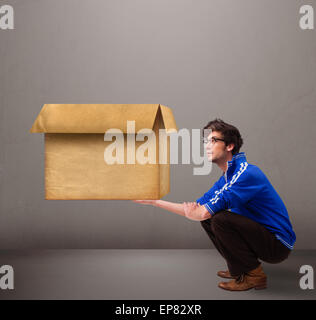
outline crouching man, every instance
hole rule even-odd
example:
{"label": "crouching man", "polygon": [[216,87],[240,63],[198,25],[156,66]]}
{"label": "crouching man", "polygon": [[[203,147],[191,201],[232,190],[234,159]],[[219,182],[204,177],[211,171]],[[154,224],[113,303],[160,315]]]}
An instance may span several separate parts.
{"label": "crouching man", "polygon": [[232,280],[218,283],[220,288],[233,291],[244,291],[252,288],[263,289],[267,287],[267,277],[263,270],[259,260],[269,263],[279,263],[288,258],[296,239],[287,210],[282,200],[265,175],[257,166],[248,163],[244,152],[239,152],[243,141],[237,128],[219,119],[215,119],[205,126],[203,132],[209,130],[210,134],[203,136],[208,159],[219,166],[223,173],[217,182],[201,197],[194,202],[175,203],[162,200],[134,200],[134,202],[153,205],[186,217],[192,220],[200,221],[204,229],[218,251],[227,262],[228,271],[219,271],[216,275]]}

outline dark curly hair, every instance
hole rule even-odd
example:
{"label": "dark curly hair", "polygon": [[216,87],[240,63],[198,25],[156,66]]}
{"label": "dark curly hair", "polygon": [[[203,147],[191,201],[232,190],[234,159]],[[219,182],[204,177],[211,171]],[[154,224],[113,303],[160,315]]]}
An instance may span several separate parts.
{"label": "dark curly hair", "polygon": [[239,153],[240,148],[243,144],[243,140],[238,129],[234,126],[224,122],[223,120],[216,118],[216,119],[209,122],[208,123],[203,129],[203,138],[204,136],[205,130],[210,129],[213,131],[217,131],[222,133],[226,145],[233,144],[234,144],[234,148],[232,151],[232,155]]}

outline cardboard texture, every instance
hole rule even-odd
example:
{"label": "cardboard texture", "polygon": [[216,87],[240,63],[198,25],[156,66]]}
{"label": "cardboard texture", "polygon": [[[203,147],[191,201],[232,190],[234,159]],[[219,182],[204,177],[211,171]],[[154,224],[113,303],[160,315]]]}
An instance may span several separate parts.
{"label": "cardboard texture", "polygon": [[[115,199],[120,200],[143,199],[160,199],[170,191],[170,156],[169,152],[170,138],[166,138],[166,149],[159,142],[159,129],[164,129],[168,131],[177,130],[175,121],[171,109],[159,104],[45,104],[30,130],[31,133],[44,133],[45,137],[45,198],[49,200],[90,200]],[[138,131],[145,128],[152,129],[155,134],[156,147],[156,164],[138,164],[127,164],[127,138],[135,138]],[[124,134],[124,164],[107,164],[104,159],[104,150],[114,141],[104,141],[104,133],[111,128],[120,129]],[[127,132],[127,121],[135,121],[135,136]],[[148,139],[144,141],[135,141],[135,150]],[[159,157],[166,158],[166,164],[159,164]]]}

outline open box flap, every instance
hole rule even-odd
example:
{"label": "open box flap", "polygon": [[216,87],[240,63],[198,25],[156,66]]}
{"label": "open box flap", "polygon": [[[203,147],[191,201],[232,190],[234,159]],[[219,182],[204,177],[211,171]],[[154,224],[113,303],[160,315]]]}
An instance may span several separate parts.
{"label": "open box flap", "polygon": [[135,121],[135,130],[137,133],[140,129],[147,128],[153,128],[158,109],[161,108],[164,124],[167,130],[176,129],[175,121],[171,109],[165,106],[161,106],[158,104],[45,104],[36,119],[30,131],[32,133],[104,133],[109,129],[113,128],[118,129],[125,133],[127,132],[127,121]]}

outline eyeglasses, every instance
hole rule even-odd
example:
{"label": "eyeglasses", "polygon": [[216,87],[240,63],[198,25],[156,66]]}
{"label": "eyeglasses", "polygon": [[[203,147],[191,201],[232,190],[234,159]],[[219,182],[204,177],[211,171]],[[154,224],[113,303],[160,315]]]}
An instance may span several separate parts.
{"label": "eyeglasses", "polygon": [[212,137],[211,140],[209,140],[205,138],[203,138],[203,142],[206,146],[210,141],[213,145],[214,144],[218,141],[222,141],[225,142],[225,140],[220,138],[214,137]]}

